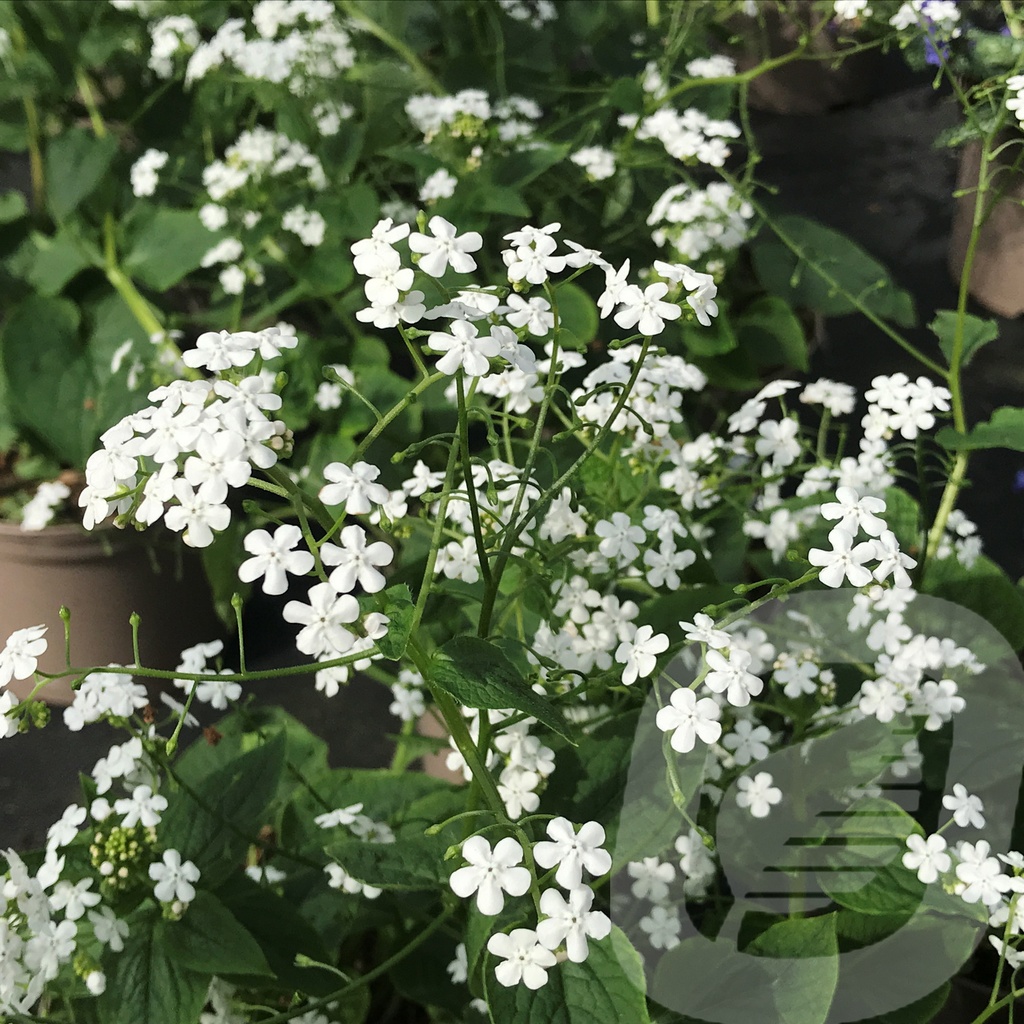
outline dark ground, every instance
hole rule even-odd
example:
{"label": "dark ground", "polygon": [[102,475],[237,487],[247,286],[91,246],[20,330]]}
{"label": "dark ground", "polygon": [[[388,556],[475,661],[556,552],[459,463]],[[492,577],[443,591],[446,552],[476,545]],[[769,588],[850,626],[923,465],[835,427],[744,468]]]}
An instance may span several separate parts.
{"label": "dark ground", "polygon": [[[780,189],[775,209],[811,216],[851,236],[892,270],[898,284],[913,293],[921,323],[929,323],[935,310],[955,308],[956,292],[945,265],[952,212],[956,154],[931,147],[936,134],[958,117],[953,102],[933,93],[929,79],[912,76],[893,55],[876,84],[877,96],[864,103],[814,116],[757,115],[756,127],[764,157],[759,177]],[[96,726],[71,734],[57,720],[44,731],[16,737],[0,743],[0,847],[30,848],[43,844],[46,829],[78,795],[77,773],[89,770],[119,734]],[[262,701],[279,703],[329,741],[335,765],[370,766],[385,763],[390,748],[385,736],[397,723],[387,712],[390,694],[372,681],[356,682],[329,701],[314,690],[311,679],[302,678],[251,686]],[[1014,473],[1024,465],[1024,455],[999,451],[979,454],[972,463],[973,489],[964,496],[963,507],[979,524],[988,552],[1016,578],[1024,574],[1021,516],[1024,499],[1013,492]],[[864,388],[875,373],[917,370],[910,358],[859,316],[830,319],[815,367],[817,373]],[[1002,320],[1001,338],[981,351],[969,369],[968,409],[971,420],[984,419],[1000,404],[1024,404],[1024,324]],[[263,650],[252,651],[251,666],[261,668],[289,663],[294,656],[290,632],[274,631],[272,608],[251,608],[247,637],[260,639]],[[910,335],[924,347],[930,347],[930,335],[923,327]],[[218,717],[207,709],[204,722]]]}

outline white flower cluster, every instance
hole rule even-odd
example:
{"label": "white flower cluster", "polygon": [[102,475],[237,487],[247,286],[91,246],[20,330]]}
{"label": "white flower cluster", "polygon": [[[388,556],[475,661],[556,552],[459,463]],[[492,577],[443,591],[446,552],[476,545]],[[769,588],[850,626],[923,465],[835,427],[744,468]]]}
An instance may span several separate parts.
{"label": "white flower cluster", "polygon": [[694,261],[731,252],[744,243],[749,235],[753,208],[726,182],[712,182],[701,190],[684,183],[671,186],[656,201],[647,219],[647,225],[653,228],[652,239],[659,247],[669,249],[675,259]]}
{"label": "white flower cluster", "polygon": [[556,20],[557,16],[557,9],[551,0],[497,0],[499,8],[513,20],[526,23],[535,30],[539,29],[549,22]]}
{"label": "white flower cluster", "polygon": [[1006,82],[1008,94],[1006,100],[1006,106],[1019,122],[1024,125],[1024,74],[1009,76]]}
{"label": "white flower cluster", "polygon": [[[271,361],[298,341],[275,326],[258,333],[207,332],[183,358],[187,365],[221,375],[214,380],[175,381],[148,394],[154,404],[124,418],[101,437],[102,448],[89,457],[86,467],[86,485],[79,498],[87,530],[114,514],[145,527],[164,519],[169,529],[183,533],[184,542],[194,547],[207,547],[215,534],[227,528],[231,514],[226,502],[229,490],[247,484],[254,465],[265,470],[276,464],[285,429],[282,421],[270,419],[266,413],[281,408],[281,398],[273,391],[273,380],[261,375],[243,377],[240,371],[258,357]],[[229,370],[237,382],[222,373]]]}
{"label": "white flower cluster", "polygon": [[54,517],[55,511],[71,494],[70,488],[60,480],[40,484],[31,498],[21,510],[21,529],[25,531],[35,531],[43,529]]}
{"label": "white flower cluster", "polygon": [[577,151],[569,157],[572,162],[583,169],[590,180],[595,181],[601,181],[613,176],[616,168],[614,155],[611,151],[599,146],[589,146]]}
{"label": "white flower cluster", "polygon": [[[924,28],[930,36],[942,38],[956,38],[961,33],[958,25],[961,18],[961,13],[955,0],[907,0],[889,20],[890,25],[900,31]],[[856,4],[862,0],[845,0]]]}
{"label": "white flower cluster", "polygon": [[[346,827],[352,835],[365,842],[389,844],[397,841],[393,831],[385,822],[377,821],[362,813],[363,803],[357,803],[348,806],[331,810],[315,817],[314,823],[324,830]],[[324,870],[328,877],[328,885],[349,894],[360,894],[369,899],[375,899],[383,892],[379,888],[360,882],[350,874],[337,861],[326,864]]]}
{"label": "white flower cluster", "polygon": [[327,0],[261,0],[252,6],[250,18],[231,18],[224,21],[210,40],[195,43],[185,71],[185,82],[191,84],[206,78],[214,69],[226,67],[251,80],[285,86],[295,96],[307,96],[330,83],[336,83],[356,61],[350,35],[337,19],[335,5]]}
{"label": "white flower cluster", "polygon": [[323,243],[327,224],[320,213],[301,204],[289,207],[280,218],[264,215],[274,207],[267,202],[266,189],[292,193],[296,187],[318,193],[326,187],[327,179],[319,159],[303,144],[261,126],[241,133],[236,141],[226,149],[224,159],[214,161],[203,170],[203,180],[209,199],[199,210],[200,221],[209,231],[220,231],[231,225],[233,235],[223,239],[206,253],[200,263],[205,267],[226,264],[218,277],[227,294],[241,294],[248,279],[259,285],[263,280],[262,266],[251,257],[241,260],[246,248],[238,236],[260,225],[265,238],[279,222],[282,230],[296,235],[304,246],[315,247]]}
{"label": "white flower cluster", "polygon": [[[612,924],[604,912],[592,910],[594,891],[582,882],[584,871],[595,877],[609,872],[613,860],[603,848],[606,833],[600,824],[591,820],[576,830],[566,818],[556,817],[546,824],[547,840],[534,843],[532,849],[533,861],[542,869],[556,868],[554,881],[569,893],[567,897],[554,887],[546,889],[539,897],[540,912],[544,915],[535,929],[515,928],[509,934],[497,933],[488,938],[487,950],[502,961],[495,968],[495,977],[502,986],[511,987],[522,984],[534,991],[547,983],[547,971],[559,962],[555,952],[564,946],[566,959],[582,964],[590,954],[588,940],[600,941],[610,934]],[[517,839],[503,838],[493,847],[481,836],[474,836],[464,842],[461,853],[468,865],[454,871],[448,882],[456,895],[465,899],[476,894],[476,906],[483,915],[494,916],[503,911],[505,894],[520,898],[531,888],[531,871],[521,866],[525,852]]]}
{"label": "white flower cluster", "polygon": [[150,147],[133,165],[130,172],[130,181],[133,192],[136,197],[152,196],[159,181],[158,171],[165,166],[169,158],[168,153]]}
{"label": "white flower cluster", "polygon": [[492,133],[501,143],[511,143],[531,138],[542,111],[534,101],[523,96],[513,95],[493,103],[485,91],[478,89],[465,89],[455,94],[440,96],[425,94],[411,96],[405,106],[405,111],[413,125],[422,135],[424,144],[430,144],[442,131],[447,138],[483,141]]}
{"label": "white flower cluster", "polygon": [[930,430],[935,424],[935,412],[949,412],[951,396],[948,389],[934,384],[923,376],[912,382],[903,372],[890,375],[881,375],[874,378],[865,396],[869,404],[868,412],[862,422],[867,440],[889,439],[897,432],[906,439],[915,440],[920,432]]}
{"label": "white flower cluster", "polygon": [[151,39],[151,49],[148,65],[160,79],[168,79],[173,77],[175,58],[183,54],[191,52],[200,42],[199,30],[192,18],[185,15],[170,15],[153,22],[149,28]]}
{"label": "white flower cluster", "polygon": [[712,118],[699,109],[691,107],[681,113],[670,106],[663,106],[643,119],[634,114],[622,114],[618,120],[619,125],[635,132],[636,140],[643,141],[653,139],[659,141],[669,155],[689,165],[704,164],[713,167],[722,167],[731,152],[727,140],[741,137],[741,129],[733,121]]}

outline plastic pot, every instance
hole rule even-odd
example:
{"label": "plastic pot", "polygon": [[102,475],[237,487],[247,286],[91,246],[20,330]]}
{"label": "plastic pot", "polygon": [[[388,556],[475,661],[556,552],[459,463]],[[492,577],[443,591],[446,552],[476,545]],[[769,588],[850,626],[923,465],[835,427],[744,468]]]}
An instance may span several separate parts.
{"label": "plastic pot", "polygon": [[[150,668],[175,669],[182,648],[223,635],[224,629],[214,611],[198,553],[184,547],[179,538],[155,527],[143,533],[106,527],[89,532],[77,525],[55,525],[39,531],[22,531],[18,525],[0,521],[0,642],[17,629],[45,623],[49,647],[39,666],[42,671],[56,672],[65,667],[64,628],[58,610],[65,604],[71,612],[71,664],[76,667],[134,663],[130,617],[133,612],[140,614],[139,644],[141,663]],[[67,704],[73,699],[68,681],[48,684],[40,694],[50,703]],[[23,698],[33,687],[32,679],[11,683],[12,692]]]}

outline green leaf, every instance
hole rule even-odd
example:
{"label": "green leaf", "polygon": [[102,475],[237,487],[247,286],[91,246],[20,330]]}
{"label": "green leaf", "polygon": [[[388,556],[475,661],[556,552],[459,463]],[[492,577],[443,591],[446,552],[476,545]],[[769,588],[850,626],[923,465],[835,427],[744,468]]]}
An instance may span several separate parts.
{"label": "green leaf", "polygon": [[40,294],[47,296],[57,295],[70,280],[92,263],[89,258],[71,236],[66,231],[59,231],[54,237],[34,234],[32,240],[36,248],[36,254],[27,273],[26,278]]}
{"label": "green leaf", "polygon": [[405,583],[387,588],[380,596],[379,610],[389,616],[390,621],[387,634],[377,641],[377,646],[386,659],[397,660],[401,658],[408,644],[413,620],[414,608],[409,588]]}
{"label": "green leaf", "polygon": [[46,180],[49,211],[56,222],[60,222],[73,212],[83,200],[89,196],[108,172],[118,147],[116,138],[111,135],[99,139],[84,129],[73,127],[64,130],[53,138],[48,147],[46,161]]}
{"label": "green leaf", "polygon": [[788,303],[776,296],[765,296],[756,300],[744,309],[742,315],[736,318],[734,326],[741,346],[746,349],[758,366],[765,367],[787,366],[807,372],[809,365],[808,340],[804,328]]}
{"label": "green leaf", "polygon": [[33,295],[26,299],[11,312],[0,339],[0,356],[7,381],[7,401],[14,423],[44,445],[55,458],[66,465],[82,465],[93,449],[98,430],[94,410],[96,384],[85,350],[78,337],[79,317],[77,308],[66,300]]}
{"label": "green leaf", "polygon": [[151,905],[128,919],[130,933],[121,952],[110,957],[110,963],[105,965],[109,983],[97,1006],[99,1021],[104,1024],[196,1024],[205,1001],[211,975],[209,971],[199,972],[182,965],[171,956],[167,940],[170,923],[164,921]]}
{"label": "green leaf", "polygon": [[26,216],[28,212],[28,207],[24,196],[20,192],[12,190],[0,195],[0,224],[7,224]]}
{"label": "green leaf", "polygon": [[684,343],[692,355],[708,357],[722,355],[735,349],[738,344],[738,339],[726,315],[721,315],[712,320],[711,326],[707,327],[695,322],[686,322],[681,327]]}
{"label": "green leaf", "polygon": [[547,984],[533,992],[522,985],[503,987],[494,976],[494,965],[501,961],[489,954],[484,975],[486,997],[492,1020],[498,1024],[608,1024],[613,1021],[628,1024],[649,1024],[650,1020],[646,1005],[643,967],[639,955],[622,932],[614,926],[609,937],[598,942],[589,941],[590,954],[583,964],[566,961],[549,970]]}
{"label": "green leaf", "polygon": [[237,866],[265,820],[266,811],[278,787],[284,765],[286,741],[284,735],[279,733],[267,742],[237,757],[190,788],[191,792],[181,789],[172,795],[161,825],[161,839],[166,847],[177,849],[184,859],[192,860],[206,877],[222,878]]}
{"label": "green leaf", "polygon": [[592,298],[574,281],[558,286],[555,294],[559,313],[560,326],[564,329],[571,331],[573,335],[587,345],[597,336],[599,325],[598,311]]}
{"label": "green leaf", "polygon": [[385,890],[436,890],[445,884],[454,866],[442,860],[454,837],[421,836],[398,839],[391,843],[373,843],[354,838],[343,839],[326,845],[326,852],[351,875],[360,882]]}
{"label": "green leaf", "polygon": [[779,980],[772,986],[772,996],[778,1020],[793,1024],[823,1024],[827,1017],[839,978],[839,966],[835,913],[817,917],[788,919],[771,926],[747,947],[747,952],[788,962],[785,968],[773,970],[773,976]]}
{"label": "green leaf", "polygon": [[493,709],[513,708],[531,715],[566,739],[572,740],[570,728],[556,709],[532,689],[500,649],[489,641],[477,637],[466,636],[454,638],[433,654],[428,669],[428,678],[467,707]]}
{"label": "green leaf", "polygon": [[224,236],[204,228],[195,212],[160,207],[153,216],[143,219],[133,233],[124,263],[125,270],[140,283],[159,291],[170,288],[200,266],[203,256]]}
{"label": "green leaf", "polygon": [[1007,640],[1016,653],[1024,647],[1024,596],[1001,568],[985,556],[980,556],[970,569],[964,568],[954,556],[928,563],[921,591],[944,599],[975,612],[993,625]]}
{"label": "green leaf", "polygon": [[[239,872],[217,890],[217,895],[227,909],[258,943],[271,969],[283,986],[320,996],[338,989],[338,978],[321,968],[295,966],[296,955],[301,953],[316,961],[327,962],[329,955],[312,926],[303,918],[290,901]],[[141,1016],[135,1024],[147,1019]]]}
{"label": "green leaf", "polygon": [[[964,319],[963,341],[961,361],[961,366],[968,365],[976,351],[986,344],[996,339],[1000,333],[997,321],[990,319],[986,320],[966,313]],[[951,362],[958,318],[957,312],[950,310],[938,310],[932,322],[928,326],[938,339],[940,347],[948,362]]]}
{"label": "green leaf", "polygon": [[493,175],[494,182],[498,185],[520,189],[550,168],[561,162],[567,157],[570,147],[566,145],[542,145],[535,148],[520,150],[498,160],[494,166]]}
{"label": "green leaf", "polygon": [[757,274],[767,289],[794,306],[804,306],[826,315],[841,315],[857,311],[858,303],[877,316],[905,327],[913,326],[916,321],[911,295],[895,285],[885,267],[847,237],[814,221],[794,215],[784,215],[773,221],[799,251],[799,256],[768,229],[753,243],[751,250]]}
{"label": "green leaf", "polygon": [[266,975],[273,974],[258,943],[215,895],[205,891],[198,891],[181,920],[167,923],[164,936],[168,957],[183,967],[207,974]]}
{"label": "green leaf", "polygon": [[978,424],[965,435],[948,426],[936,432],[936,440],[947,449],[957,451],[993,448],[1004,448],[1017,451],[1024,451],[1024,408],[1002,407],[995,410],[988,421]]}

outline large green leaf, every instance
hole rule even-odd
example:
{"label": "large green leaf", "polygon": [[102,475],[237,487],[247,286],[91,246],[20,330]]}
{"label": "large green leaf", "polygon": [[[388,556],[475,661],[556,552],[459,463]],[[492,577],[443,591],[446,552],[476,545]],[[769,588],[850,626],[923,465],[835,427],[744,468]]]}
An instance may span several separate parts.
{"label": "large green leaf", "polygon": [[85,349],[78,338],[79,316],[76,306],[65,300],[34,295],[27,298],[11,312],[0,339],[0,354],[8,386],[7,401],[13,420],[48,449],[55,458],[68,465],[82,465],[93,449],[97,433],[95,381]]}
{"label": "large green leaf", "polygon": [[63,221],[95,189],[107,173],[118,148],[117,139],[110,135],[100,139],[82,128],[72,127],[64,130],[53,138],[47,150],[46,169],[47,198],[50,212],[56,222]]}
{"label": "large green leaf", "polygon": [[235,868],[265,821],[266,811],[277,790],[284,766],[286,742],[283,734],[278,734],[265,743],[241,755],[196,783],[173,793],[159,830],[162,842],[196,864],[207,880],[223,878]]}
{"label": "large green leaf", "polygon": [[503,987],[494,977],[494,965],[501,961],[489,954],[484,976],[488,1007],[493,1024],[609,1024],[614,1021],[632,1024],[649,1024],[644,988],[643,968],[638,954],[624,934],[614,927],[610,936],[602,941],[589,943],[590,954],[583,964],[566,961],[549,970],[547,984],[533,992],[522,985]]}
{"label": "large green leaf", "polygon": [[[978,349],[997,338],[999,334],[998,321],[981,319],[970,314],[964,314],[964,319],[961,366],[966,366]],[[958,319],[957,312],[950,310],[938,310],[932,322],[928,326],[938,339],[940,347],[947,360],[951,361]]]}
{"label": "large green leaf", "polygon": [[384,890],[436,890],[444,886],[453,866],[443,860],[445,852],[451,844],[451,839],[438,836],[421,836],[399,839],[391,843],[372,843],[353,838],[342,839],[327,846],[327,853],[358,881]]}
{"label": "large green leaf", "polygon": [[464,636],[455,638],[433,653],[428,669],[429,680],[453,696],[466,707],[486,709],[502,709],[513,708],[531,715],[563,737],[572,740],[570,728],[557,710],[531,688],[500,648],[491,642],[478,637]]}
{"label": "large green leaf", "polygon": [[31,237],[37,251],[25,277],[41,295],[50,296],[58,294],[68,282],[92,262],[73,237],[67,231],[58,231],[53,237],[37,233]]}
{"label": "large green leaf", "polygon": [[887,269],[846,236],[809,219],[794,215],[783,215],[772,222],[791,244],[786,244],[768,228],[753,244],[751,250],[758,276],[767,289],[794,306],[804,306],[826,315],[841,315],[853,312],[862,306],[877,316],[907,327],[912,326],[916,321],[911,295],[894,284]]}
{"label": "large green leaf", "polygon": [[950,427],[943,428],[936,433],[936,440],[948,449],[957,451],[993,448],[1004,448],[1016,451],[1024,451],[1024,408],[1002,407],[995,410],[989,420],[973,427],[966,435]]}
{"label": "large green leaf", "polygon": [[196,1024],[205,1001],[212,972],[192,970],[172,957],[167,937],[171,924],[161,919],[159,911],[148,905],[145,909],[129,918],[130,933],[121,952],[110,957],[110,964],[106,965],[108,980],[106,991],[97,1003],[98,1019],[104,1024]]}
{"label": "large green leaf", "polygon": [[227,974],[260,976],[273,974],[258,943],[216,896],[206,891],[198,891],[184,915],[179,921],[167,922],[164,932],[164,940],[168,957],[182,967],[199,972],[222,976]]}
{"label": "large green leaf", "polygon": [[219,233],[212,233],[203,226],[195,212],[161,207],[150,217],[140,220],[131,238],[124,262],[125,270],[140,283],[159,291],[170,288],[199,266],[203,256],[224,236]]}
{"label": "large green leaf", "polygon": [[788,303],[775,296],[763,296],[747,306],[735,320],[734,327],[741,346],[745,348],[758,366],[765,367],[787,366],[806,372],[809,367],[808,339],[805,330]]}
{"label": "large green leaf", "polygon": [[1007,640],[1016,653],[1024,647],[1024,596],[1001,568],[985,556],[980,556],[969,570],[954,557],[933,561],[928,564],[921,592],[942,598],[976,613],[992,624]]}

